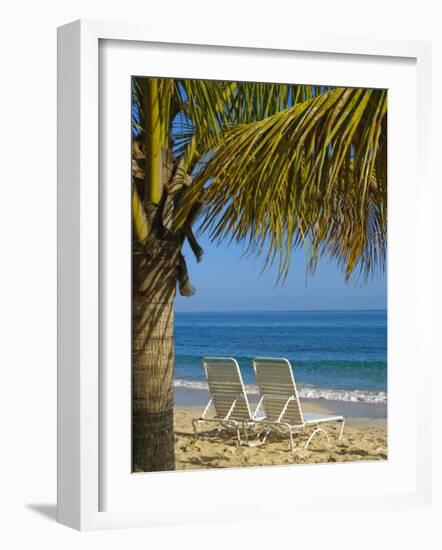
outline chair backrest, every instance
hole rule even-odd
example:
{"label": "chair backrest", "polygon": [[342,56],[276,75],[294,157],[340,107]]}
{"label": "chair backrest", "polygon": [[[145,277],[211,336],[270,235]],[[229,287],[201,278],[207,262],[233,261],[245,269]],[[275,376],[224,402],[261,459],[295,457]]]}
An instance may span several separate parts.
{"label": "chair backrest", "polygon": [[236,399],[235,405],[228,419],[238,420],[248,420],[252,417],[249,404],[238,363],[234,358],[226,357],[206,357],[202,360],[213,404],[217,418],[225,418]]}
{"label": "chair backrest", "polygon": [[277,421],[288,399],[293,396],[293,398],[289,403],[283,416],[280,420],[288,423],[292,425],[303,425],[304,423],[301,407],[291,365],[287,359],[280,358],[257,357],[253,359],[253,366],[257,382],[263,401],[263,407],[266,415],[266,419],[270,421]]}

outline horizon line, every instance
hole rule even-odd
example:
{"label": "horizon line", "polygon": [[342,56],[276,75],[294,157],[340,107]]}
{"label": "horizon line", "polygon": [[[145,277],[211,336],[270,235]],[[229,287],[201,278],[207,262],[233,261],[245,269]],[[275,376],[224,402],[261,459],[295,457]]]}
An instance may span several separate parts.
{"label": "horizon line", "polygon": [[296,309],[268,310],[199,310],[183,311],[175,310],[175,313],[284,313],[303,312],[307,313],[314,312],[368,312],[383,311],[387,312],[389,308],[358,308],[352,309],[348,308],[346,309]]}

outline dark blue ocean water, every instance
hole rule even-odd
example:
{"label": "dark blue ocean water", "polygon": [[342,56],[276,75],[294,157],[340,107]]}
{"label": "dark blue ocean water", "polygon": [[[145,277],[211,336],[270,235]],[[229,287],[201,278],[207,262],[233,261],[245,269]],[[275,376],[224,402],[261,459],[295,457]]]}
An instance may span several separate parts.
{"label": "dark blue ocean water", "polygon": [[298,386],[302,397],[319,397],[349,401],[387,402],[387,311],[342,311],[211,313],[175,313],[175,382],[176,386],[204,387],[204,374],[201,363],[203,356],[234,356],[239,362],[245,383],[253,392],[254,380],[251,359],[256,356],[286,357],[291,361]]}

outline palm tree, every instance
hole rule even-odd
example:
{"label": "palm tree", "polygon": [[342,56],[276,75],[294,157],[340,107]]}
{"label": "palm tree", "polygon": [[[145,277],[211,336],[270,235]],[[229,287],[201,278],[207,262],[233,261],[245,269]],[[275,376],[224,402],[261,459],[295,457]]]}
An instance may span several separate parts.
{"label": "palm tree", "polygon": [[265,267],[277,262],[279,278],[284,279],[290,267],[292,251],[299,247],[305,248],[307,268],[313,273],[319,256],[336,259],[345,276],[374,276],[385,268],[387,221],[387,92],[383,90],[340,88],[298,85],[136,78],[133,83],[133,164],[132,168],[133,252],[133,468],[139,471],[171,470],[175,468],[173,423],[173,304],[177,283],[181,295],[189,296],[193,293],[181,249],[186,238],[199,261],[203,253],[191,229],[198,219],[200,231],[207,231],[213,241],[232,240],[244,243],[248,251],[263,255]]}

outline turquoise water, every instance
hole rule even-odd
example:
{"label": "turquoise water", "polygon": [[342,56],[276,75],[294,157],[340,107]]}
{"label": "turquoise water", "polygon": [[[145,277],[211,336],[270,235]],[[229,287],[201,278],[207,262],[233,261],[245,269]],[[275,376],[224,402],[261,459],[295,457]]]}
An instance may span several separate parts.
{"label": "turquoise water", "polygon": [[211,313],[175,313],[175,383],[176,387],[205,388],[204,373],[201,363],[203,356],[234,356],[239,362],[245,383],[251,392],[256,391],[251,361],[254,356],[286,357],[291,361],[301,397],[318,397],[348,401],[359,401],[383,403],[387,402],[387,311],[342,311]]}

